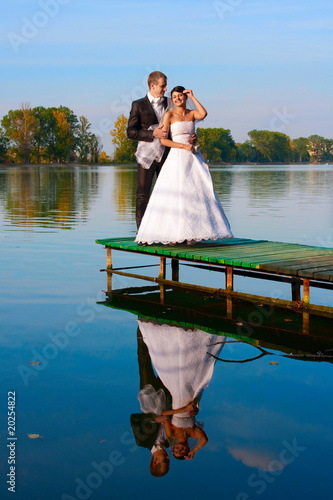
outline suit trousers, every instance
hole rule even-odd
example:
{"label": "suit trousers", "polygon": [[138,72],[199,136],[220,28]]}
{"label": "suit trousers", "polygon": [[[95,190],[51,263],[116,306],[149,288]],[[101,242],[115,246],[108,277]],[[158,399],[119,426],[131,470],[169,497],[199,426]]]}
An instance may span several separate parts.
{"label": "suit trousers", "polygon": [[161,169],[165,159],[164,156],[160,162],[154,161],[149,169],[145,169],[138,164],[137,186],[136,207],[136,221],[138,230],[149,200],[150,194],[154,176],[156,172],[156,177],[157,177]]}

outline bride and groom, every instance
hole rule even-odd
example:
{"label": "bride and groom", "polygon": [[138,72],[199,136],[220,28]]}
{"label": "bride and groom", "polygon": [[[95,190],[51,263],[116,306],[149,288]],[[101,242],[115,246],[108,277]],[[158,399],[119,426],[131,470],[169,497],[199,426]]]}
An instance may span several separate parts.
{"label": "bride and groom", "polygon": [[[167,87],[167,77],[158,70],[149,75],[148,80],[149,93],[144,97],[132,103],[127,132],[129,139],[139,140],[136,155],[138,166],[137,198],[136,205],[136,219],[138,231],[135,241],[139,244],[148,244],[159,243],[173,245],[187,241],[188,246],[203,240],[214,240],[233,237],[227,217],[215,192],[209,170],[201,154],[194,146],[196,139],[194,122],[206,118],[207,112],[200,102],[195,98],[192,91],[180,86],[174,87],[171,93],[172,108],[167,110],[168,100],[164,95]],[[186,106],[188,97],[192,99],[197,109],[189,110]],[[150,194],[153,178],[156,173],[157,179],[152,194]]]}

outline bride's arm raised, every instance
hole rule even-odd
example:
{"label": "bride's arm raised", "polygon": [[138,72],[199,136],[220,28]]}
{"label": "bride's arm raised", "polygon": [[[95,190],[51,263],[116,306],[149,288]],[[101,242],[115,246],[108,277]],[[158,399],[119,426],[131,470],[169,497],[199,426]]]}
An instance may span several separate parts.
{"label": "bride's arm raised", "polygon": [[185,94],[192,99],[192,100],[197,108],[197,109],[190,111],[193,120],[202,120],[207,116],[207,112],[205,108],[202,105],[194,96],[192,90],[188,89],[186,89],[182,92]]}
{"label": "bride's arm raised", "polygon": [[[194,149],[194,148],[192,144],[185,144],[177,142],[175,142],[169,139],[160,139],[161,144],[168,147],[172,148],[185,149],[193,153]],[[169,135],[169,131],[171,122],[171,114],[170,112],[166,112],[163,118],[163,120],[162,124],[167,133]]]}

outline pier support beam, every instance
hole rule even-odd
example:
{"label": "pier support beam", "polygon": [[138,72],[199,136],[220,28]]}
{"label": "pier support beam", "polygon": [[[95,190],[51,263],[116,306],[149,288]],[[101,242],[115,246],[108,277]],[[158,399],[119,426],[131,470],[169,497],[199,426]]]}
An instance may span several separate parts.
{"label": "pier support beam", "polygon": [[310,286],[309,279],[303,279],[303,303],[305,304],[309,304],[309,292]]}
{"label": "pier support beam", "polygon": [[111,249],[110,247],[106,247],[107,253],[107,269],[111,269],[112,267],[111,253]]}
{"label": "pier support beam", "polygon": [[229,291],[233,291],[233,267],[229,266],[226,266],[226,289]]}
{"label": "pier support beam", "polygon": [[165,279],[166,273],[166,259],[165,257],[161,257],[160,260],[160,273],[159,278],[164,279]]}
{"label": "pier support beam", "polygon": [[294,278],[291,281],[291,288],[292,296],[292,300],[296,302],[300,302],[301,298],[300,287],[300,279]]}
{"label": "pier support beam", "polygon": [[172,280],[175,281],[179,281],[179,261],[176,259],[171,259],[172,275]]}
{"label": "pier support beam", "polygon": [[303,312],[302,316],[303,318],[303,334],[305,335],[309,335],[310,321],[310,314],[307,312]]}

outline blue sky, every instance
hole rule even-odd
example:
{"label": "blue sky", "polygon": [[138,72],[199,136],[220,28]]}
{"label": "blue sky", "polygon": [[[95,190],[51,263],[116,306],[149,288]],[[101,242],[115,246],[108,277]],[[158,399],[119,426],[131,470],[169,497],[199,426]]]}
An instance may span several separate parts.
{"label": "blue sky", "polygon": [[192,89],[208,110],[208,116],[200,126],[229,128],[235,141],[242,142],[247,139],[247,132],[255,128],[281,131],[294,138],[316,134],[333,139],[332,115],[333,4],[331,0],[248,0],[171,0],[167,3],[154,1],[68,0],[4,0],[0,23],[1,31],[0,117],[24,102],[30,102],[32,106],[68,106],[78,115],[85,115],[92,124],[93,131],[101,136],[106,152],[111,153],[112,147],[108,131],[120,113],[128,115],[131,101],[146,94],[146,80],[149,72],[158,69],[168,74],[168,89],[180,84]]}

